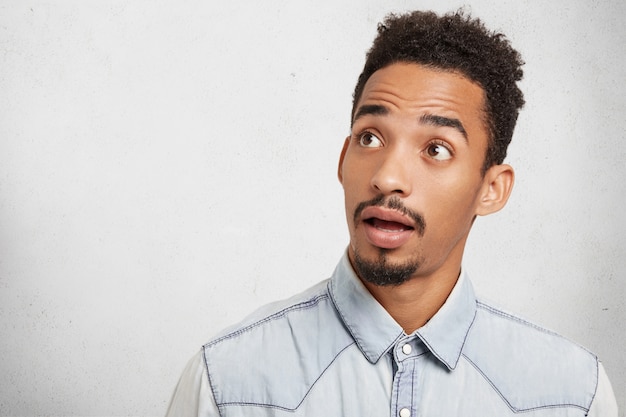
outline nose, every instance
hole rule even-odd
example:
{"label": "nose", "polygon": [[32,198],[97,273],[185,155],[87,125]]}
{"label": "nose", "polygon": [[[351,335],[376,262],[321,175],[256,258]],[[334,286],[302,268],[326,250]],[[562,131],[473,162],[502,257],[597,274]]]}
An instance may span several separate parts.
{"label": "nose", "polygon": [[412,190],[412,184],[410,172],[410,162],[406,150],[396,148],[385,152],[381,159],[377,169],[371,179],[371,186],[379,193],[385,195],[398,195],[402,197],[408,196]]}

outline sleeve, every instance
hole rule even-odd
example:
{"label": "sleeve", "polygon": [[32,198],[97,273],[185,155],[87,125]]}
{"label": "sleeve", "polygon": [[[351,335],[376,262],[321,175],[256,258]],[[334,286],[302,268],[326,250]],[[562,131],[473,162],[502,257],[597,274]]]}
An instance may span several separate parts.
{"label": "sleeve", "polygon": [[595,396],[593,400],[587,417],[618,417],[618,412],[616,400],[609,380],[603,367],[602,363],[599,363],[598,376],[598,384]]}
{"label": "sleeve", "polygon": [[215,403],[212,391],[209,384],[206,367],[204,363],[202,351],[200,351],[189,361],[182,374],[176,387],[165,417],[219,417],[220,413]]}

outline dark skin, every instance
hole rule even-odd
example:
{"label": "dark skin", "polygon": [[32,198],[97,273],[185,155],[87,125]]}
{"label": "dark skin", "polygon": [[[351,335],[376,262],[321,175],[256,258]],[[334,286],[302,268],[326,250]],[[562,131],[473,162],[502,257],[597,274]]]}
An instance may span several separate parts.
{"label": "dark skin", "polygon": [[[458,279],[465,244],[475,217],[497,212],[506,204],[514,182],[514,170],[506,164],[491,166],[483,176],[481,171],[488,141],[488,132],[484,122],[484,92],[480,86],[454,72],[430,69],[416,64],[396,63],[375,72],[367,82],[356,108],[351,134],[346,140],[340,158],[338,175],[344,189],[346,213],[350,234],[349,257],[354,267],[356,255],[369,262],[379,262],[384,258],[388,265],[416,265],[409,279],[398,285],[376,285],[361,277],[363,284],[408,334],[423,326],[442,306]],[[399,201],[404,207],[420,214],[425,222],[423,234],[415,220],[397,208],[369,207],[354,218],[356,206],[379,196]]]}

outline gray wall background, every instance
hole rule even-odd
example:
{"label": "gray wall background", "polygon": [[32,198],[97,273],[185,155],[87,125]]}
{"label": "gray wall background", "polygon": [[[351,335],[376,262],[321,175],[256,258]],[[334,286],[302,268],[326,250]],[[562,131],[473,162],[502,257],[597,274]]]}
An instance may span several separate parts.
{"label": "gray wall background", "polygon": [[[189,1],[0,1],[0,416],[162,415],[185,362],[212,334],[267,302],[293,294],[330,275],[347,243],[341,189],[336,179],[337,157],[349,127],[351,93],[378,21],[388,12],[425,7],[447,12],[464,4],[454,0],[211,2]],[[474,1],[469,8],[492,28],[503,30],[526,58],[524,89],[527,101],[507,159],[517,169],[517,184],[506,210],[476,222],[464,261],[479,293],[586,346],[602,358],[618,398],[621,416],[626,416],[625,309],[626,232],[623,207],[626,190],[626,94],[624,1]]]}

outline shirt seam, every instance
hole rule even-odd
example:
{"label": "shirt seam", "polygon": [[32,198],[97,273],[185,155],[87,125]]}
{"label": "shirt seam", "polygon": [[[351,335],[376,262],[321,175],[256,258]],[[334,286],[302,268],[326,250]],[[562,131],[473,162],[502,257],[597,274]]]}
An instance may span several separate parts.
{"label": "shirt seam", "polygon": [[[434,356],[451,370],[455,370],[458,364],[458,361],[461,356],[468,337],[471,330],[476,319],[477,315],[477,310],[475,307],[473,317],[464,335],[463,340],[461,344],[459,349],[454,352],[455,360],[454,364],[450,364],[436,350],[426,339],[422,334],[418,332],[420,338]],[[478,304],[478,301],[475,302]]]}
{"label": "shirt seam", "polygon": [[374,360],[370,359],[370,355],[365,352],[361,346],[361,344],[355,335],[352,329],[342,311],[338,306],[333,295],[332,286],[332,278],[327,285],[327,294],[339,316],[343,325],[347,328],[348,332],[352,338],[355,342],[359,350],[363,355],[369,362],[374,364],[378,362],[386,353],[390,351],[393,346],[404,336],[403,330]]}
{"label": "shirt seam", "polygon": [[328,293],[323,293],[305,301],[289,306],[277,312],[267,316],[249,325],[243,327],[216,339],[204,345],[203,348],[208,348],[221,342],[233,338],[249,331],[263,324],[285,316],[289,312],[311,308],[316,306],[322,300],[329,298]]}
{"label": "shirt seam", "polygon": [[203,348],[202,350],[203,360],[207,373],[207,377],[213,398],[213,402],[215,403],[220,417],[222,416],[222,413],[219,405],[217,404],[215,391],[212,380],[210,370],[209,372],[208,360],[207,362],[206,352]]}
{"label": "shirt seam", "polygon": [[599,386],[599,373],[600,371],[599,366],[599,362],[600,361],[596,360],[596,381],[595,386],[594,393],[589,404],[589,407],[586,416],[590,410],[597,395]]}
{"label": "shirt seam", "polygon": [[470,363],[476,370],[488,383],[492,388],[500,397],[511,410],[516,413],[523,412],[530,412],[535,410],[555,408],[576,408],[582,410],[586,413],[588,413],[590,409],[579,405],[566,403],[567,404],[553,404],[534,407],[526,408],[517,408],[512,405],[503,394],[496,386],[492,380],[481,370],[479,366],[475,363],[466,355],[462,353],[462,357]]}
{"label": "shirt seam", "polygon": [[555,336],[559,338],[567,341],[575,345],[581,349],[588,353],[597,360],[597,356],[592,352],[583,346],[577,343],[572,341],[561,335],[555,332],[540,326],[531,322],[509,313],[503,311],[477,300],[477,307],[481,308],[492,314],[497,315],[501,317],[524,325],[532,328],[548,335]]}
{"label": "shirt seam", "polygon": [[392,410],[392,415],[393,415],[398,412],[399,404],[400,392],[399,394],[400,386],[400,378],[396,378],[397,375],[399,370],[399,366],[402,365],[404,371],[405,365],[406,364],[397,364],[397,360],[396,363],[398,367],[398,371],[397,369],[396,372],[393,377],[396,387],[395,393],[396,392],[395,408],[396,409]]}
{"label": "shirt seam", "polygon": [[411,412],[416,409],[415,392],[415,382],[418,376],[416,375],[417,373],[417,364],[416,364],[418,356],[412,361],[412,365],[411,386],[411,402],[410,406],[411,408]]}
{"label": "shirt seam", "polygon": [[268,408],[278,409],[292,412],[296,410],[301,406],[317,383],[342,353],[346,351],[349,347],[356,344],[353,340],[352,342],[340,350],[313,382],[298,404],[293,408],[286,407],[273,404],[258,403],[250,402],[240,402],[236,401],[230,402],[224,402],[219,404],[218,408],[238,405],[239,406],[252,406]]}

